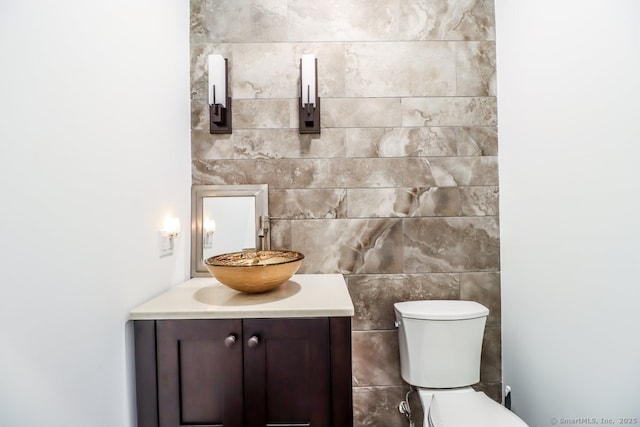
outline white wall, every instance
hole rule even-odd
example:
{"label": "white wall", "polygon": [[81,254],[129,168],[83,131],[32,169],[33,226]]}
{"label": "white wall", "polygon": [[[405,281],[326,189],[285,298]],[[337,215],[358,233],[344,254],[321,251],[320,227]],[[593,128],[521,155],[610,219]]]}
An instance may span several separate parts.
{"label": "white wall", "polygon": [[[126,322],[129,309],[188,277],[188,238],[190,211],[189,72],[189,2],[169,0],[120,0],[98,1],[74,0],[1,0],[0,9],[0,426],[118,427],[134,425],[130,330]],[[174,256],[159,258],[159,232],[165,215],[177,215],[184,228]]]}
{"label": "white wall", "polygon": [[640,246],[639,191],[640,187],[640,2],[633,0],[496,0],[501,203],[503,372],[504,382],[513,388],[513,408],[533,427],[568,424],[586,424],[592,417],[602,424],[602,418],[612,419],[612,425],[625,425],[619,418],[635,418],[635,424],[640,424]]}

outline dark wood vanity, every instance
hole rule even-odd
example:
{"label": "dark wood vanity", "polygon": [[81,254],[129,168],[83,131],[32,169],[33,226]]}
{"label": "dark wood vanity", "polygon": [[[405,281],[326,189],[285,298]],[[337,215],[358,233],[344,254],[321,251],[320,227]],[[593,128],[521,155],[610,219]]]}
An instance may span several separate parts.
{"label": "dark wood vanity", "polygon": [[[271,295],[245,295],[229,290],[211,279],[194,279],[132,311],[135,339],[136,390],[139,427],[219,426],[230,427],[352,427],[351,344],[351,317],[354,311],[341,275],[299,275],[283,286],[288,288]],[[197,299],[207,292],[216,299],[206,304]],[[336,299],[334,307],[326,301]]]}

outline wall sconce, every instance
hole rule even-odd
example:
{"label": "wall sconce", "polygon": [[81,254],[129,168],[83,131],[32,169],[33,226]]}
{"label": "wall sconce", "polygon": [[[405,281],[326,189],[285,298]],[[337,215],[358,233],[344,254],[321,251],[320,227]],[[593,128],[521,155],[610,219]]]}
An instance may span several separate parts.
{"label": "wall sconce", "polygon": [[163,227],[160,231],[160,256],[172,255],[175,245],[175,238],[177,237],[181,230],[180,222],[179,218],[173,217],[166,217],[163,223]]}
{"label": "wall sconce", "polygon": [[216,230],[216,224],[214,219],[204,220],[203,229],[203,245],[205,249],[210,249],[213,245],[213,236]]}
{"label": "wall sconce", "polygon": [[303,54],[300,61],[301,77],[301,89],[299,121],[300,134],[309,134],[320,133],[320,99],[317,93],[317,60],[313,54]]}
{"label": "wall sconce", "polygon": [[208,98],[210,117],[210,134],[219,134],[232,133],[231,112],[231,97],[227,96],[228,82],[228,61],[220,55],[214,54],[208,56]]}

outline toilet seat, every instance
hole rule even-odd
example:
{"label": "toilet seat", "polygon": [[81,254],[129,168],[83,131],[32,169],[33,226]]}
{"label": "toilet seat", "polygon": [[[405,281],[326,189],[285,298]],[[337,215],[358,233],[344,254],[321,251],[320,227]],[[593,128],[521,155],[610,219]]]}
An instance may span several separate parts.
{"label": "toilet seat", "polygon": [[436,393],[432,394],[426,425],[430,427],[527,427],[527,424],[516,415],[481,392],[451,393]]}

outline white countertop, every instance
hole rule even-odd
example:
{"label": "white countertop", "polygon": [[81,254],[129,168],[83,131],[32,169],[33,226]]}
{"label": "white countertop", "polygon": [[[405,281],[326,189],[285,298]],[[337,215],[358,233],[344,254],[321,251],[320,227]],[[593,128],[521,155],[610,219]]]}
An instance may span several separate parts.
{"label": "white countertop", "polygon": [[240,293],[221,284],[213,277],[194,278],[183,283],[154,298],[131,311],[130,316],[131,320],[249,318],[322,317],[354,316],[354,308],[342,274],[301,274],[292,276],[289,281],[270,292],[255,294]]}

